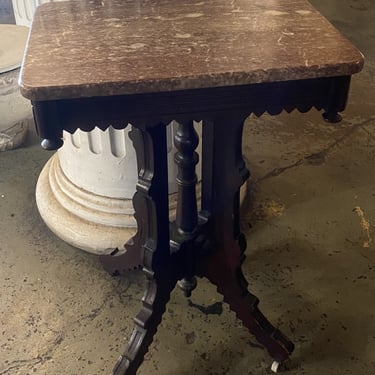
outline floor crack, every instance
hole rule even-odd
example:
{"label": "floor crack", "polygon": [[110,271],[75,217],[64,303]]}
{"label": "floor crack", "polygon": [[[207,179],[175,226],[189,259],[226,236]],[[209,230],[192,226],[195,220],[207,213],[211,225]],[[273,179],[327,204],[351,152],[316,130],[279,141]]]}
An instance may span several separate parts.
{"label": "floor crack", "polygon": [[[87,320],[92,320],[96,318],[101,314],[108,303],[112,297],[112,291],[111,293],[107,293],[107,294],[100,305],[92,309],[89,313],[82,315],[76,320],[71,323],[72,325],[75,324],[80,323],[84,320],[89,319]],[[121,303],[124,304],[123,296],[119,293],[119,289],[122,293],[126,292],[131,286],[131,282],[123,289],[120,288],[121,284],[122,286],[123,280],[119,279],[115,288],[114,289]]]}
{"label": "floor crack", "polygon": [[42,358],[40,357],[36,357],[38,358],[20,360],[16,360],[10,363],[6,369],[4,370],[0,370],[0,375],[4,375],[9,373],[9,371],[15,369],[19,369],[25,366],[26,365],[34,365],[38,364],[42,362]]}
{"label": "floor crack", "polygon": [[43,363],[52,357],[52,353],[56,350],[56,347],[62,343],[63,339],[63,334],[60,332],[54,332],[56,333],[56,337],[54,341],[52,346],[44,353],[43,354],[39,354],[36,358],[16,360],[8,364],[8,367],[3,370],[0,369],[0,375],[10,374],[9,373],[9,371],[16,369],[18,370],[23,367],[32,365],[33,366]]}
{"label": "floor crack", "polygon": [[[44,363],[47,360],[51,358],[56,349],[56,347],[62,343],[64,339],[64,336],[62,332],[54,332],[56,335],[52,346],[42,354],[39,354],[36,358],[16,360],[9,363],[7,368],[3,369],[0,369],[0,375],[4,375],[9,374],[11,370],[18,370],[25,366],[33,366]],[[111,297],[109,293],[97,308],[92,309],[90,313],[82,316],[77,320],[72,322],[72,325],[82,321],[83,320],[88,319],[92,320],[99,316],[107,304]],[[120,279],[117,284],[117,290],[121,283]],[[129,289],[130,283],[125,289],[125,291]],[[52,329],[49,330],[53,331]]]}
{"label": "floor crack", "polygon": [[359,129],[362,128],[375,120],[375,118],[372,117],[368,119],[349,127],[351,128],[341,136],[326,147],[320,151],[307,155],[293,163],[283,167],[279,167],[274,169],[267,173],[263,176],[255,180],[255,183],[265,180],[269,178],[278,176],[290,169],[292,169],[306,163],[315,165],[319,165],[323,163],[330,152],[337,146]]}

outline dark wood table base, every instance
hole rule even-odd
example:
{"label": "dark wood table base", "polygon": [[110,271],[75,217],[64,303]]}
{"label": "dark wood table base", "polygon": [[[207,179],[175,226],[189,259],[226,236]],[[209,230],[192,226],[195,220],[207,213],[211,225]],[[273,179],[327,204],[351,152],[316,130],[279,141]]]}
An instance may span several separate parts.
{"label": "dark wood table base", "polygon": [[[249,176],[242,155],[242,133],[244,121],[249,114],[250,109],[216,113],[208,115],[202,114],[195,118],[204,118],[202,140],[202,197],[200,211],[197,207],[195,186],[197,182],[195,168],[199,158],[195,150],[198,144],[198,138],[193,126],[193,116],[178,116],[179,127],[175,137],[175,144],[178,151],[175,158],[178,168],[177,182],[179,187],[176,220],[170,224],[168,216],[168,181],[167,168],[166,121],[148,124],[143,121],[133,126],[130,135],[136,150],[139,175],[136,194],[133,201],[139,230],[136,236],[127,244],[125,252],[114,251],[111,255],[105,255],[100,258],[105,269],[112,274],[122,273],[141,264],[150,283],[142,300],[142,307],[135,319],[135,327],[128,346],[113,370],[114,375],[135,375],[151,343],[164,313],[172,291],[178,283],[188,297],[196,285],[195,276],[205,277],[215,285],[229,307],[269,353],[274,360],[274,369],[287,360],[294,349],[293,343],[281,332],[271,324],[258,308],[259,299],[247,290],[248,284],[240,267],[245,257],[246,239],[240,231],[239,200],[240,188]],[[339,118],[338,111],[344,109],[349,85],[349,77],[260,85],[245,89],[247,106],[260,114],[266,111],[276,115],[283,109],[291,110],[297,108],[303,112],[314,106],[327,109],[323,117],[328,121],[336,122]],[[230,96],[222,96],[221,107],[229,100]],[[263,95],[267,91],[269,105],[265,105]],[[245,92],[237,92],[236,99]],[[69,113],[64,120],[69,124]],[[100,110],[105,112],[106,107],[102,105]],[[93,112],[95,106],[89,106]]]}
{"label": "dark wood table base", "polygon": [[[259,299],[247,291],[247,283],[241,270],[246,244],[244,236],[239,231],[239,189],[249,175],[242,158],[241,149],[243,119],[224,116],[220,120],[203,125],[203,143],[202,206],[199,214],[197,210],[195,187],[196,181],[195,166],[198,160],[198,154],[194,151],[198,144],[198,139],[191,121],[180,123],[175,138],[175,144],[178,151],[175,158],[179,168],[177,179],[179,188],[176,221],[168,225],[168,186],[165,125],[161,124],[153,127],[148,132],[133,128],[131,136],[137,151],[137,157],[140,164],[140,177],[134,202],[140,229],[134,242],[141,245],[144,260],[143,264],[144,270],[149,280],[149,285],[143,300],[143,307],[135,319],[135,328],[128,347],[114,369],[113,374],[135,374],[145,355],[161,320],[171,293],[178,281],[182,279],[186,294],[190,294],[195,285],[194,276],[205,277],[213,283],[237,316],[277,362],[285,362],[295,346],[265,318],[258,308]],[[120,263],[117,255],[112,258],[101,256],[104,267],[111,272],[116,272]],[[128,246],[128,253],[136,253],[137,260],[140,246]],[[124,254],[125,267],[129,267],[128,254]],[[229,123],[232,131],[227,131]],[[149,222],[141,223],[148,218]]]}
{"label": "dark wood table base", "polygon": [[[148,287],[142,301],[142,307],[135,319],[135,327],[128,346],[113,370],[114,375],[134,375],[141,364],[160,323],[171,293],[177,283],[188,296],[196,285],[195,276],[205,277],[215,285],[229,307],[269,353],[274,360],[273,370],[288,359],[294,348],[293,343],[268,321],[258,307],[259,299],[247,290],[248,284],[241,269],[245,256],[246,240],[240,229],[240,188],[249,176],[242,155],[242,132],[245,119],[252,113],[260,116],[264,111],[277,116],[283,109],[289,112],[295,109],[305,113],[312,108],[325,109],[324,118],[335,123],[339,118],[338,112],[344,110],[349,89],[350,76],[343,76],[222,88],[191,90],[180,92],[91,98],[33,102],[34,114],[39,135],[44,138],[42,145],[48,149],[61,146],[62,129],[72,132],[79,128],[88,132],[97,126],[104,130],[110,125],[122,129],[127,122],[133,125],[130,135],[137,153],[138,177],[137,190],[133,200],[138,228],[137,234],[127,245],[125,251],[116,251],[100,258],[105,269],[112,274],[121,273],[142,265],[148,280]],[[178,202],[175,222],[169,223],[166,125],[174,119],[180,124],[175,136],[178,192]],[[198,138],[193,126],[193,120],[202,120],[202,189],[201,206],[198,211],[196,199],[196,172]]]}

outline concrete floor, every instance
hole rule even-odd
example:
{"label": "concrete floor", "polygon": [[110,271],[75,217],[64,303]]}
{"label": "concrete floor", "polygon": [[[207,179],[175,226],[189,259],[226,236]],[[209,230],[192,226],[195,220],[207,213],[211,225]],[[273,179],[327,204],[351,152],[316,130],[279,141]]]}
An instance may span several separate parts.
{"label": "concrete floor", "polygon": [[[336,126],[325,124],[317,112],[249,119],[245,132],[244,152],[252,172],[251,199],[244,210],[243,228],[248,240],[247,259],[243,267],[252,291],[261,298],[261,308],[272,321],[294,340],[296,348],[289,374],[321,375],[340,374],[370,375],[375,373],[375,245],[372,226],[366,231],[366,222],[375,223],[375,176],[373,172],[375,156],[375,6],[371,0],[312,0],[313,4],[366,54],[366,69],[353,79],[351,95],[344,121]],[[53,235],[39,218],[34,199],[34,188],[39,173],[50,154],[40,149],[37,137],[31,131],[27,143],[23,148],[0,154],[0,253],[0,375],[27,374],[85,375],[108,374],[132,331],[132,318],[139,308],[139,299],[145,286],[144,276],[138,271],[114,279],[103,271],[96,257],[68,246]],[[222,375],[267,374],[272,361],[222,303],[221,298],[206,281],[201,280],[189,303],[178,290],[173,293],[165,318],[139,374],[146,375]]]}

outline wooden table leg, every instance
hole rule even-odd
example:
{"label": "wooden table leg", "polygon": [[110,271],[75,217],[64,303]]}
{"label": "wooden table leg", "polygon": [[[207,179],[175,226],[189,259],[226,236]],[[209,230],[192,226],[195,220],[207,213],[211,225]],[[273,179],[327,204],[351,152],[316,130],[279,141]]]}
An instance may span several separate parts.
{"label": "wooden table leg", "polygon": [[[142,309],[135,319],[135,327],[128,346],[113,370],[113,375],[135,375],[152,341],[164,313],[172,291],[180,278],[185,277],[190,280],[196,275],[207,277],[217,288],[236,315],[277,362],[282,363],[288,358],[294,347],[290,341],[264,317],[258,308],[259,300],[247,290],[248,284],[244,277],[241,269],[246,243],[239,226],[239,196],[240,188],[249,175],[242,157],[242,140],[243,118],[224,116],[214,122],[206,122],[203,126],[203,154],[202,209],[198,219],[195,189],[196,180],[195,167],[197,160],[195,149],[198,143],[192,121],[182,122],[179,126],[175,141],[178,150],[176,160],[179,170],[177,179],[179,186],[177,215],[171,231],[174,236],[171,240],[168,213],[168,182],[165,126],[161,124],[150,128],[133,128],[131,135],[137,154],[139,177],[134,201],[138,230],[135,240],[143,261],[144,271],[149,281],[148,288],[142,302]],[[187,285],[188,293],[195,284]]]}
{"label": "wooden table leg", "polygon": [[249,175],[242,157],[242,136],[243,120],[227,116],[219,119],[213,123],[204,123],[203,128],[203,141],[208,140],[207,144],[203,143],[203,185],[202,210],[210,212],[210,216],[207,233],[212,249],[211,253],[202,259],[199,272],[217,286],[217,291],[224,296],[224,300],[261,344],[265,346],[272,358],[280,363],[286,360],[294,349],[294,345],[277,329],[268,321],[258,308],[259,299],[249,292],[247,288],[248,284],[241,270],[241,265],[244,258],[243,254],[246,246],[243,236],[240,232],[239,223],[239,194],[240,188]]}
{"label": "wooden table leg", "polygon": [[135,319],[135,327],[127,348],[124,353],[119,359],[112,373],[114,375],[135,375],[152,341],[161,320],[171,293],[174,288],[179,276],[173,272],[173,268],[170,263],[169,228],[167,155],[166,134],[165,125],[161,124],[148,128],[133,128],[130,134],[136,150],[139,178],[138,176],[137,190],[133,200],[138,227],[135,242],[141,245],[140,251],[143,261],[143,267],[149,283],[147,290],[142,300],[142,307]]}

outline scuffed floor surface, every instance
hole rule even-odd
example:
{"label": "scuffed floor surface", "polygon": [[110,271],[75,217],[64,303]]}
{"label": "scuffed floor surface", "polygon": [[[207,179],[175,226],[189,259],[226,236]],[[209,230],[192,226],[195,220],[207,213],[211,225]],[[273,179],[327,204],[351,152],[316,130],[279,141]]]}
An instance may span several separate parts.
{"label": "scuffed floor surface", "polygon": [[[250,193],[244,211],[242,223],[248,242],[244,271],[250,283],[250,289],[261,298],[261,308],[272,321],[294,340],[296,348],[288,374],[325,375],[375,375],[375,234],[373,228],[375,221],[375,32],[373,26],[375,7],[371,1],[313,0],[314,4],[366,54],[366,67],[363,73],[354,77],[350,100],[343,122],[335,126],[324,123],[316,112],[249,119],[245,130],[244,152],[252,173]],[[103,271],[96,257],[71,248],[51,234],[38,216],[34,200],[34,188],[40,170],[50,155],[39,148],[36,136],[31,133],[25,147],[0,154],[0,375],[52,374],[57,375],[89,375],[108,374],[131,333],[132,318],[140,306],[139,301],[146,283],[140,270],[119,278],[112,278]],[[139,375],[223,375],[268,374],[271,360],[225,306],[212,286],[201,280],[189,303],[177,289],[173,294],[162,324],[143,365],[139,371]]]}

